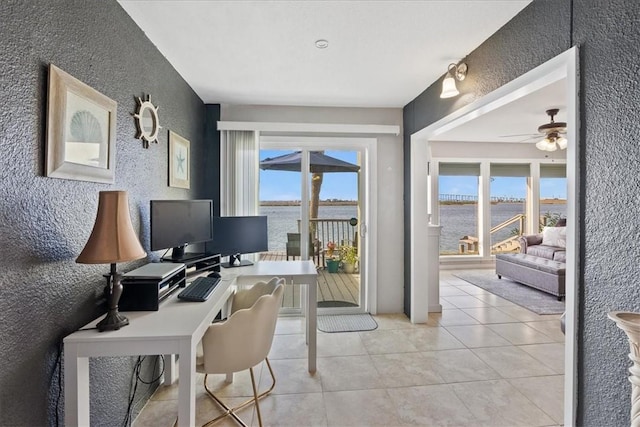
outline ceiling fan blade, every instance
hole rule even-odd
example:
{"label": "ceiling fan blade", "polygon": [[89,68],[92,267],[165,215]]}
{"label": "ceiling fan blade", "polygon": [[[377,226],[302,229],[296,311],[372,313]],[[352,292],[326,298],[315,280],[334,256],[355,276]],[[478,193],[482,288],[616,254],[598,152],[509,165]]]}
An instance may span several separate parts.
{"label": "ceiling fan blade", "polygon": [[521,134],[503,135],[498,136],[502,138],[521,137],[531,137],[531,138],[540,136],[540,134],[536,134],[529,133],[525,134]]}
{"label": "ceiling fan blade", "polygon": [[522,140],[517,142],[531,142],[539,140],[541,137],[542,139],[542,135],[533,135],[526,138]]}

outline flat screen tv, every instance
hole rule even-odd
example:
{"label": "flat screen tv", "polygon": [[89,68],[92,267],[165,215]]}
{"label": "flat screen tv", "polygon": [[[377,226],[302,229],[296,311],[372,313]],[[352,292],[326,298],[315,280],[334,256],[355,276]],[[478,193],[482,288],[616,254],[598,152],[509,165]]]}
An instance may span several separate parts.
{"label": "flat screen tv", "polygon": [[214,253],[218,253],[222,256],[229,256],[229,262],[221,264],[224,268],[251,265],[250,261],[241,259],[241,254],[247,254],[268,251],[268,239],[267,216],[232,216],[228,217],[214,217],[214,229],[215,237],[212,243]]}
{"label": "flat screen tv", "polygon": [[152,251],[167,249],[172,249],[171,260],[179,262],[200,257],[204,255],[203,253],[185,253],[185,247],[190,244],[207,242],[213,239],[213,200],[150,200],[150,247]]}

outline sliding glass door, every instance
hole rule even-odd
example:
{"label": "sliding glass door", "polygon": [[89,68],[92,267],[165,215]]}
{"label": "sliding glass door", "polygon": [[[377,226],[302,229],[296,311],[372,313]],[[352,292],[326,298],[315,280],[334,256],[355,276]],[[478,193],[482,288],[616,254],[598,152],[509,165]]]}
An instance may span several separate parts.
{"label": "sliding glass door", "polygon": [[[319,142],[313,145],[282,142],[277,144],[261,142],[260,157],[260,215],[268,215],[269,233],[269,251],[260,256],[265,260],[291,260],[312,259],[318,271],[318,308],[323,312],[364,312],[365,289],[362,284],[367,261],[363,244],[364,238],[365,211],[362,196],[365,192],[365,183],[363,179],[365,150],[358,147],[337,147],[323,145]],[[285,294],[284,310],[295,312],[302,308],[304,289],[292,285]]]}

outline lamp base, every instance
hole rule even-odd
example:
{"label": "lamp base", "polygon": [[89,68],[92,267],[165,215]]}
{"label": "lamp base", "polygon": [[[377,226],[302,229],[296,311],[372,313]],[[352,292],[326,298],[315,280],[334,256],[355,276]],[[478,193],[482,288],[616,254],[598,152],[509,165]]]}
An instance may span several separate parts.
{"label": "lamp base", "polygon": [[121,274],[117,273],[115,263],[111,263],[111,273],[106,276],[107,280],[107,286],[105,289],[108,305],[108,311],[106,316],[97,325],[97,329],[101,332],[106,331],[117,330],[129,324],[129,320],[118,312],[118,303],[122,293],[123,289],[121,282]]}
{"label": "lamp base", "polygon": [[122,315],[116,310],[109,310],[105,318],[100,321],[97,325],[97,329],[101,332],[105,331],[118,330],[122,327],[129,324],[128,318]]}

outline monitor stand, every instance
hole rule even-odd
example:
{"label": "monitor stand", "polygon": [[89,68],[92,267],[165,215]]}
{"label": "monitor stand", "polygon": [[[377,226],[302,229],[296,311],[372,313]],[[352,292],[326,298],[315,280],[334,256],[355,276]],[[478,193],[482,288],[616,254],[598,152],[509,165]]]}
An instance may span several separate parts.
{"label": "monitor stand", "polygon": [[241,254],[237,254],[233,255],[229,255],[229,262],[220,264],[222,267],[227,268],[240,267],[253,265],[253,262],[252,262],[248,260],[241,260]]}

